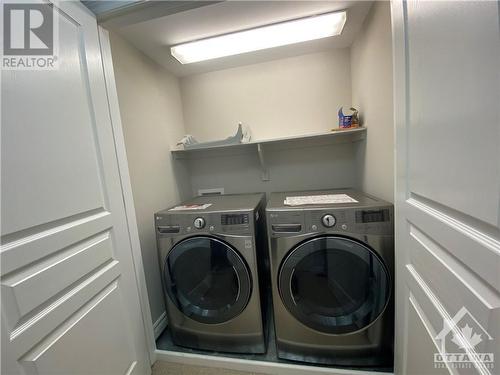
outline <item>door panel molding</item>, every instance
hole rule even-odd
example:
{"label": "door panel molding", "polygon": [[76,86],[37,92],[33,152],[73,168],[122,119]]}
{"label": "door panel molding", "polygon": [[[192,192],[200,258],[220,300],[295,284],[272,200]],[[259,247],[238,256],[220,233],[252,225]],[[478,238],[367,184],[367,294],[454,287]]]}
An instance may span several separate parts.
{"label": "door panel molding", "polygon": [[[437,297],[418,272],[412,265],[408,265],[406,270],[408,277],[408,281],[407,285],[409,290],[408,299],[413,300],[413,304],[417,306],[421,316],[425,316],[425,321],[424,325],[428,328],[432,341],[435,342],[434,338],[442,325],[444,319],[450,320],[451,317],[441,303]],[[435,345],[438,347],[437,342]]]}
{"label": "door panel molding", "polygon": [[40,341],[27,353],[22,357],[21,361],[26,362],[34,362],[48,349],[56,342],[68,331],[79,322],[100,303],[118,288],[117,282],[114,281],[103,289],[85,304],[68,319],[58,326],[46,337]]}
{"label": "door panel molding", "polygon": [[[435,335],[435,332],[425,314],[413,295],[410,293],[408,300],[408,312],[410,316],[412,315],[416,316],[418,320],[414,319],[415,325],[420,328],[416,332],[412,332],[409,326],[412,340],[406,344],[410,347],[412,352],[427,350],[427,354],[420,354],[421,359],[429,356],[428,355],[434,352],[439,352],[439,347],[434,339]],[[445,364],[446,367],[438,370],[434,368],[430,369],[427,363],[428,370],[422,371],[425,364],[410,357],[410,363],[408,363],[407,372],[408,375],[416,375],[429,374],[432,372],[430,371],[453,375],[453,371]],[[415,338],[414,334],[418,334]],[[413,359],[414,363],[411,363]]]}
{"label": "door panel molding", "polygon": [[498,151],[500,144],[498,98],[500,94],[500,83],[497,69],[500,64],[499,33],[499,16],[498,1],[454,3],[408,1],[406,6],[407,72],[409,103],[408,111],[410,131],[408,154],[408,176],[411,192],[428,198],[497,227],[500,223],[500,196],[498,186],[500,182],[500,169],[498,165]]}
{"label": "door panel molding", "polygon": [[11,247],[19,246],[31,241],[39,239],[39,237],[47,237],[69,229],[74,226],[85,225],[87,221],[97,220],[110,214],[101,207],[100,208],[94,209],[84,212],[66,217],[31,227],[20,231],[7,234],[1,236],[1,245],[0,250],[4,256],[4,251],[8,251]]}
{"label": "door panel molding", "polygon": [[423,211],[439,220],[448,223],[458,231],[462,231],[465,233],[469,233],[473,236],[475,235],[479,237],[494,238],[500,236],[500,229],[497,227],[453,208],[427,198],[410,191],[408,195],[407,203]]}
{"label": "door panel molding", "polygon": [[57,256],[57,253],[63,251],[69,247],[74,245],[89,238],[96,233],[100,233],[110,229],[112,226],[112,220],[109,212],[103,212],[79,220],[73,221],[63,225],[31,235],[27,237],[5,244],[0,247],[0,254],[2,258],[1,267],[2,277],[6,277],[9,274],[21,268],[36,262],[42,262],[45,258]]}
{"label": "door panel molding", "polygon": [[[431,206],[428,201],[425,202],[415,194],[411,194],[411,198],[407,200],[408,208],[408,215],[409,219],[425,227],[426,231],[437,233],[444,239],[459,259],[474,264],[474,259],[482,259],[476,256],[478,251],[481,252],[481,256],[486,256],[488,265],[492,260],[494,264],[500,265],[500,261],[498,257],[500,254],[500,230],[489,225],[478,221],[470,217],[462,216],[457,212],[447,212],[446,207],[435,205]],[[497,271],[495,273],[497,277],[496,282],[492,284],[497,286],[499,280]],[[469,246],[473,248],[473,253],[465,249]],[[463,241],[466,241],[466,247]]]}
{"label": "door panel molding", "polygon": [[[18,88],[3,98],[5,108],[15,108],[21,104],[30,106],[30,111],[5,111],[4,122],[17,122],[25,126],[4,127],[1,135],[19,142],[6,142],[1,146],[7,148],[3,155],[2,178],[11,182],[2,188],[2,213],[4,220],[2,227],[2,235],[29,230],[30,228],[100,208],[108,209],[106,194],[103,159],[99,157],[98,127],[95,120],[99,118],[94,101],[89,96],[90,85],[96,85],[94,67],[91,63],[95,57],[91,38],[88,25],[89,19],[67,16],[66,5],[53,5],[59,16],[55,18],[59,25],[59,43],[73,48],[60,48],[58,59],[61,65],[56,71],[23,71],[20,75],[13,72],[4,73],[8,78],[1,83],[8,89],[14,86]],[[30,138],[38,139],[22,152],[16,148],[26,146],[21,142]],[[56,103],[61,104],[57,111],[46,111]],[[23,88],[23,102],[15,100]],[[80,189],[83,180],[87,189]],[[35,120],[38,126],[28,126]],[[79,193],[76,200],[75,191]]]}
{"label": "door panel molding", "polygon": [[[17,321],[41,304],[50,300],[59,293],[72,285],[87,274],[112,259],[112,246],[109,232],[105,232],[74,246],[68,248],[54,256],[37,263],[26,266],[2,278],[2,292],[6,294],[5,298],[7,306],[12,307],[16,306],[18,313]],[[9,319],[14,318],[11,313]]]}
{"label": "door panel molding", "polygon": [[[132,350],[125,331],[116,328],[127,326],[122,316],[115,316],[112,321],[114,306],[121,303],[118,283],[115,281],[106,287],[68,319],[60,325],[22,357],[19,361],[28,373],[57,374],[86,374],[93,373],[126,374],[136,360],[127,356]],[[76,354],[72,346],[86,339],[89,335],[100,332],[101,343]],[[90,360],[98,360],[99,356],[104,363],[86,363]],[[119,341],[121,345],[113,345]],[[101,347],[107,348],[104,352]]]}
{"label": "door panel molding", "polygon": [[105,265],[72,289],[41,309],[30,315],[11,331],[10,338],[13,345],[17,348],[15,352],[24,353],[28,351],[31,339],[40,340],[48,334],[58,322],[64,321],[72,315],[89,300],[119,277],[120,273],[119,267],[117,261],[113,261]]}
{"label": "door panel molding", "polygon": [[[414,267],[408,265],[409,282],[408,286],[410,290],[408,300],[417,313],[422,325],[426,327],[427,340],[433,342],[436,353],[444,354],[436,338],[443,327],[443,321],[452,322],[453,316],[450,315],[437,296]],[[450,373],[455,374],[465,374],[470,375],[471,373],[486,374],[492,374],[488,368],[480,361],[476,359],[473,361],[475,365],[471,370],[467,368],[463,369],[447,368]],[[475,351],[470,343],[470,338],[465,336],[460,329],[456,325],[450,324],[451,331],[454,336],[459,337],[462,342],[470,344],[465,351],[471,358],[475,358]],[[495,348],[489,345],[492,342],[484,341],[482,346],[476,347],[482,351],[489,351],[493,352]],[[428,356],[421,359],[423,366],[428,365],[430,362]],[[439,369],[434,369],[437,373]]]}
{"label": "door panel molding", "polygon": [[[416,227],[412,225],[410,228],[410,234],[411,238],[409,251],[412,265],[421,270],[420,273],[426,275],[426,280],[433,283],[438,288],[442,289],[443,295],[442,299],[450,299],[455,298],[455,303],[462,302],[462,305],[455,306],[453,310],[457,311],[465,303],[470,303],[471,309],[479,304],[489,309],[493,309],[500,308],[500,294],[496,290],[486,283],[474,273],[470,272],[466,265],[455,258],[448,251],[422,232]],[[470,302],[475,299],[474,303]]]}

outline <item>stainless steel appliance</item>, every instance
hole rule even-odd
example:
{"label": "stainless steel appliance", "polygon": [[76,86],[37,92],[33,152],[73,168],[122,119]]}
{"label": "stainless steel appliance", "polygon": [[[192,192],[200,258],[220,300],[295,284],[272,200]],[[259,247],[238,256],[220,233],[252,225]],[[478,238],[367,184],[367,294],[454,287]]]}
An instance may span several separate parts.
{"label": "stainless steel appliance", "polygon": [[263,193],[239,195],[202,196],[183,203],[184,209],[164,210],[155,214],[155,221],[162,277],[165,294],[169,328],[174,344],[192,348],[228,352],[251,353],[264,353],[266,349],[266,289],[258,282],[265,283],[268,272],[268,257],[264,209],[265,201]]}
{"label": "stainless steel appliance", "polygon": [[[270,251],[272,290],[278,357],[286,359],[317,363],[353,366],[392,366],[393,348],[393,271],[394,263],[393,208],[391,204],[354,190],[332,190],[334,191],[279,193],[272,193],[266,209]],[[292,207],[284,204],[285,197],[327,194],[346,194],[357,202],[334,204],[312,204]]]}

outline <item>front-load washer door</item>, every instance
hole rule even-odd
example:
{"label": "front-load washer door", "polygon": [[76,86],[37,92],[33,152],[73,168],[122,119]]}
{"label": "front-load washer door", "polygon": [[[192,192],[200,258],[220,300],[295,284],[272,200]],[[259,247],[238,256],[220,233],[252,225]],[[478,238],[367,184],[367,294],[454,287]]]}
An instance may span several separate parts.
{"label": "front-load washer door", "polygon": [[203,236],[195,236],[183,240],[176,244],[169,253],[165,261],[164,273],[165,287],[168,295],[177,308],[190,318],[201,323],[214,324],[225,322],[239,315],[246,306],[250,298],[252,288],[250,272],[246,263],[236,250],[227,243],[215,238]]}
{"label": "front-load washer door", "polygon": [[303,324],[315,330],[332,334],[349,334],[366,328],[380,316],[388,303],[391,291],[391,279],[387,268],[379,256],[368,246],[351,239],[332,235],[313,238],[302,243],[291,249],[281,264],[278,283],[281,298],[288,311]]}

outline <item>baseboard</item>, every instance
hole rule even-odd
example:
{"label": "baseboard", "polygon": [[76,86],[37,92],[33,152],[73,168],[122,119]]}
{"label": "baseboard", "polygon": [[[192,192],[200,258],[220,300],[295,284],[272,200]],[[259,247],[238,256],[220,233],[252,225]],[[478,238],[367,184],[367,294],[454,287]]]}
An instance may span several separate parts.
{"label": "baseboard", "polygon": [[204,355],[161,350],[156,349],[156,359],[160,361],[192,365],[195,366],[216,367],[236,371],[256,372],[264,374],[283,375],[326,374],[339,375],[391,375],[394,373],[384,372],[378,372],[331,368],[331,367],[310,366],[288,363],[279,363],[233,358]]}
{"label": "baseboard", "polygon": [[166,311],[164,311],[156,321],[153,325],[155,340],[158,339],[158,338],[165,329],[167,326],[167,318]]}

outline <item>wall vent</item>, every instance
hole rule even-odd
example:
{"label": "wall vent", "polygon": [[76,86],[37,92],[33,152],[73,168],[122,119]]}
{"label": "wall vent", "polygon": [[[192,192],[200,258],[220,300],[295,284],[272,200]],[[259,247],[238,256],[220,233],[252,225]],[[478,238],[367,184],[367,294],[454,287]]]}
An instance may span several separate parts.
{"label": "wall vent", "polygon": [[199,189],[198,191],[198,195],[201,196],[224,195],[224,188],[220,187],[222,188]]}

